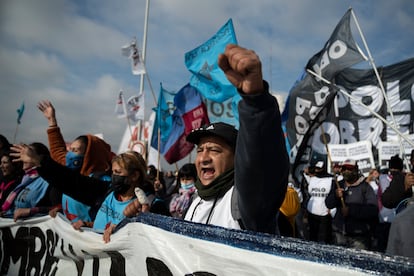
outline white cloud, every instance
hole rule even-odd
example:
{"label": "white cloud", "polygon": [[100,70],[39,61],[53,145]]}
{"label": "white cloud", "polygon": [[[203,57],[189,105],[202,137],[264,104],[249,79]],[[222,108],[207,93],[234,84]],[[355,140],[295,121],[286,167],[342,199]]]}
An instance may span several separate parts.
{"label": "white cloud", "polygon": [[[31,83],[30,88],[33,88],[33,83],[37,86],[51,85],[59,83],[62,83],[63,77],[65,73],[65,69],[64,66],[57,57],[53,55],[49,55],[45,52],[38,51],[32,52],[27,52],[23,50],[15,50],[2,48],[0,51],[0,58],[5,66],[0,67],[0,73],[5,81],[3,84],[12,82],[14,86],[16,84],[11,81],[18,79],[25,79],[26,81]],[[24,89],[24,83],[21,83],[22,89]]]}

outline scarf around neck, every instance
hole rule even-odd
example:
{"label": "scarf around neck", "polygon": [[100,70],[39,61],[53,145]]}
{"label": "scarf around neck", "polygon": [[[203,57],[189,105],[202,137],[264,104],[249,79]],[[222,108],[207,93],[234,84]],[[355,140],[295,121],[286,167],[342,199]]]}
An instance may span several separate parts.
{"label": "scarf around neck", "polygon": [[196,188],[193,184],[192,187],[186,190],[181,188],[180,187],[179,194],[172,199],[170,205],[170,211],[171,213],[175,212],[179,214],[181,216],[183,216],[190,205],[192,196],[196,190]]}
{"label": "scarf around neck", "polygon": [[25,174],[22,179],[21,183],[17,185],[14,189],[8,196],[2,206],[2,211],[7,211],[11,208],[13,204],[15,199],[21,190],[22,190],[36,179],[39,177],[37,170],[37,168],[33,167],[25,172]]}
{"label": "scarf around neck", "polygon": [[225,172],[212,181],[209,185],[205,186],[204,187],[198,178],[194,185],[196,186],[198,195],[204,200],[210,200],[208,199],[218,198],[224,195],[234,184],[234,168],[231,169]]}

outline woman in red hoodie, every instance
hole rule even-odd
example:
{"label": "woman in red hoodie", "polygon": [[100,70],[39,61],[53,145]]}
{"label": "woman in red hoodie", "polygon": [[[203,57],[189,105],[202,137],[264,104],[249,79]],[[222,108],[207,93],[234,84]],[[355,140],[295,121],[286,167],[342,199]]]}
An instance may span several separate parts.
{"label": "woman in red hoodie", "polygon": [[[91,134],[82,135],[76,138],[68,148],[57,122],[55,109],[50,101],[45,100],[38,103],[38,107],[48,122],[48,127],[47,132],[51,158],[60,164],[64,165],[76,171],[85,176],[91,176],[109,182],[111,181],[111,161],[115,154],[111,151],[111,147],[103,139]],[[93,206],[86,205],[64,194],[62,197],[62,204],[63,212],[68,219],[74,223],[80,221],[93,222],[96,214],[104,198],[99,198]],[[58,210],[54,209],[51,213],[52,217]]]}

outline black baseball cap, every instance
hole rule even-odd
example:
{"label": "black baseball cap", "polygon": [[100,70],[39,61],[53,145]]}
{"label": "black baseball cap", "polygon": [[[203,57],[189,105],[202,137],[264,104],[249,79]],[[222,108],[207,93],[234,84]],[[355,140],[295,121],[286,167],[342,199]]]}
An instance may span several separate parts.
{"label": "black baseball cap", "polygon": [[209,136],[216,136],[221,138],[229,145],[234,149],[235,149],[237,138],[238,130],[233,126],[229,124],[221,122],[216,122],[193,130],[187,135],[186,140],[189,142],[197,145],[201,138]]}

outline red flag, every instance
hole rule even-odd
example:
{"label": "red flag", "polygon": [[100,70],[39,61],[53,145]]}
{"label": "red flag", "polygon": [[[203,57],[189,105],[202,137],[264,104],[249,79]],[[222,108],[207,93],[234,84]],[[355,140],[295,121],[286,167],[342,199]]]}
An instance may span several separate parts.
{"label": "red flag", "polygon": [[186,141],[186,135],[193,129],[209,123],[209,120],[206,107],[205,106],[200,95],[196,89],[189,84],[187,84],[174,96],[174,105],[176,108],[173,115],[173,126],[170,134],[165,144],[163,154],[165,159],[171,164],[176,162],[184,158],[191,152],[194,147],[193,144]]}
{"label": "red flag", "polygon": [[198,128],[202,126],[210,123],[208,115],[207,109],[198,90],[189,84],[187,84],[178,92],[174,99],[174,103],[180,114],[183,119],[185,127],[185,133],[186,135],[191,132],[191,130]]}

